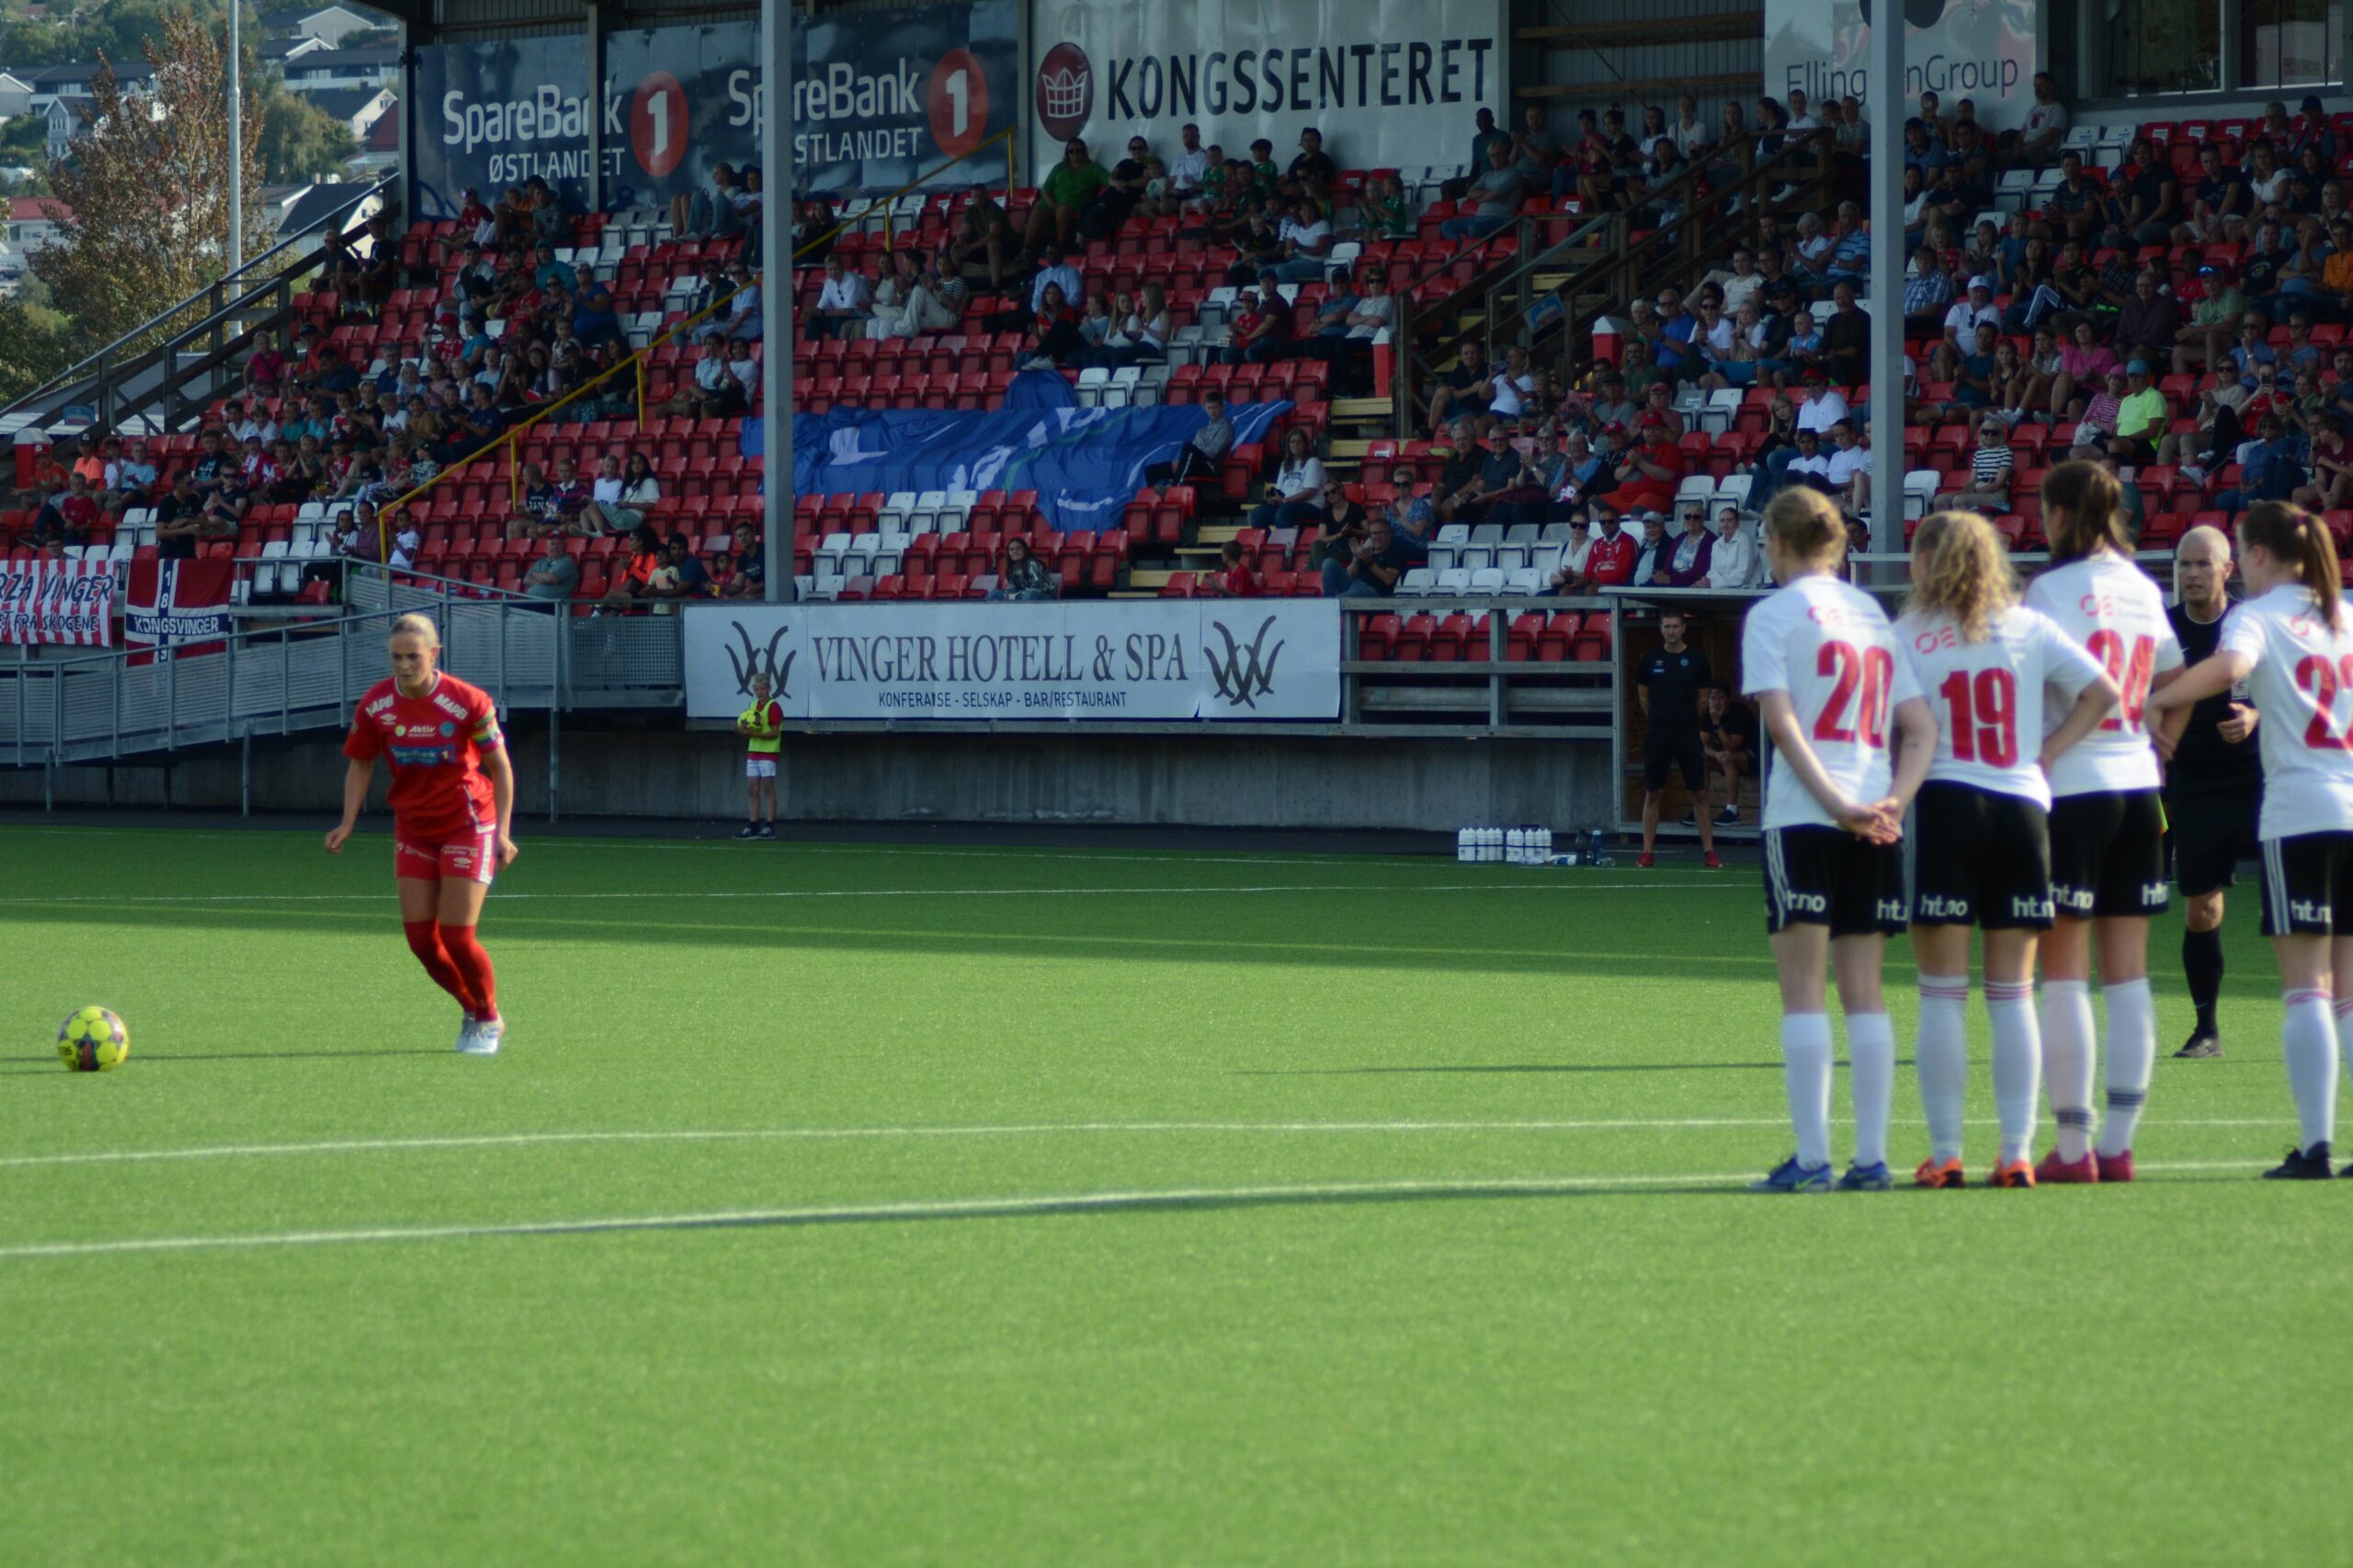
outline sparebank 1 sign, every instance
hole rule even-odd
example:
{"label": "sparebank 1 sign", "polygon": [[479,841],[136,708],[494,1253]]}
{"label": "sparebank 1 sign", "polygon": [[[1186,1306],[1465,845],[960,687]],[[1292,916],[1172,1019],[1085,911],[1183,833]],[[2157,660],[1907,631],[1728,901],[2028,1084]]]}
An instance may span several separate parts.
{"label": "sparebank 1 sign", "polygon": [[1767,94],[1785,100],[1795,88],[1813,101],[1853,95],[1866,103],[1869,119],[1886,111],[1870,97],[1868,66],[1870,28],[1880,7],[1899,6],[1906,21],[1904,100],[1893,112],[1908,115],[1923,90],[1937,92],[1947,113],[1961,97],[1972,98],[1980,122],[1999,131],[2019,127],[2032,103],[2031,81],[2036,68],[2035,12],[2031,0],[1766,0],[1764,79]]}
{"label": "sparebank 1 sign", "polygon": [[492,201],[506,188],[540,176],[576,209],[588,201],[591,169],[591,116],[588,41],[577,36],[440,45],[418,50],[415,74],[418,94],[414,153],[418,215],[433,219],[455,216],[470,186]]}

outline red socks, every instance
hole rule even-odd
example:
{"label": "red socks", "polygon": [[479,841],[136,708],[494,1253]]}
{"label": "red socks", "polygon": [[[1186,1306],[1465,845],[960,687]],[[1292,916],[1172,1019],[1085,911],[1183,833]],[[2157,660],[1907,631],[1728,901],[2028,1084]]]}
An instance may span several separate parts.
{"label": "red socks", "polygon": [[436,921],[404,922],[404,928],[409,946],[434,982],[456,998],[471,1016],[476,1010],[466,982],[447,950]]}
{"label": "red socks", "polygon": [[438,926],[439,942],[457,978],[474,1000],[469,1010],[479,1019],[495,1019],[498,1016],[495,999],[495,979],[490,957],[476,940],[474,926],[457,926],[444,924]]}

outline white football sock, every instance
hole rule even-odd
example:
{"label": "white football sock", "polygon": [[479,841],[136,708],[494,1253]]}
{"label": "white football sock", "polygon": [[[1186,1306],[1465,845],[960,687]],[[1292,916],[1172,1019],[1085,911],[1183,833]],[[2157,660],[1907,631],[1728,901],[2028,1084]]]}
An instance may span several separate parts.
{"label": "white football sock", "polygon": [[2156,1031],[2153,996],[2149,981],[2145,978],[2104,986],[2103,995],[2106,1016],[2106,1111],[2097,1148],[2101,1154],[2111,1157],[2130,1153],[2145,1102],[2156,1052]]}
{"label": "white football sock", "polygon": [[2079,1161],[2087,1150],[2092,1124],[2090,1106],[2094,1068],[2092,1047],[2094,1024],[2087,981],[2045,980],[2042,990],[2040,1018],[2044,1077],[2057,1125],[2057,1153],[2062,1161]]}
{"label": "white football sock", "polygon": [[2301,1147],[2306,1151],[2318,1142],[2333,1142],[2336,1103],[2338,1041],[2329,993],[2318,989],[2287,992],[2282,1035],[2286,1065],[2301,1123]]}
{"label": "white football sock", "polygon": [[1831,1091],[1833,1047],[1830,1021],[1825,1013],[1785,1014],[1781,1026],[1787,1099],[1797,1143],[1796,1155],[1801,1168],[1813,1169],[1826,1165],[1829,1159],[1828,1123]]}
{"label": "white football sock", "polygon": [[1918,980],[1920,1009],[1915,1055],[1923,1110],[1929,1128],[1933,1157],[1939,1162],[1960,1159],[1962,1143],[1963,1101],[1966,1079],[1965,1011],[1969,994],[1968,976],[1932,976],[1922,972]]}
{"label": "white football sock", "polygon": [[1846,1020],[1851,1068],[1851,1088],[1856,1131],[1855,1165],[1866,1166],[1885,1163],[1895,1055],[1895,1041],[1888,1014],[1847,1014]]}
{"label": "white football sock", "polygon": [[2030,982],[2005,983],[1988,982],[1985,990],[1993,1039],[1992,1062],[1995,1095],[2001,1138],[2000,1161],[2005,1164],[2029,1158],[2036,1124],[2040,1084],[2040,1045]]}

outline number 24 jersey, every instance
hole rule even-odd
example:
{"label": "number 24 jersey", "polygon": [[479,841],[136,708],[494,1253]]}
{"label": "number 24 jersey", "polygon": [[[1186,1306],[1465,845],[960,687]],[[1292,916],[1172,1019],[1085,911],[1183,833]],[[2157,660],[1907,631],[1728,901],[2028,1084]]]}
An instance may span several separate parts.
{"label": "number 24 jersey", "polygon": [[[1752,607],[1743,629],[1742,653],[1743,691],[1753,698],[1775,689],[1788,694],[1796,721],[1824,769],[1850,800],[1869,803],[1887,797],[1893,778],[1889,748],[1894,706],[1922,694],[1900,654],[1886,614],[1872,597],[1824,574],[1801,577]],[[1764,829],[1839,825],[1776,747],[1765,797]]]}
{"label": "number 24 jersey", "polygon": [[2042,736],[2044,687],[2055,687],[2070,700],[2105,673],[2100,663],[2046,616],[2024,606],[2013,606],[1993,619],[1984,639],[1964,642],[1953,619],[1942,615],[1906,614],[1894,624],[1903,656],[1938,720],[1937,752],[1927,778],[2029,799],[2048,811],[2052,790],[2038,763]]}
{"label": "number 24 jersey", "polygon": [[[2099,663],[2122,693],[2118,707],[2086,738],[2057,759],[2049,777],[2052,793],[2060,798],[2096,792],[2154,790],[2161,785],[2159,767],[2143,726],[2143,710],[2155,676],[2182,667],[2185,658],[2156,585],[2133,563],[2114,555],[2099,554],[2053,568],[2036,578],[2025,596],[2026,605],[2043,613]],[[2047,705],[2040,733],[2046,735],[2064,718],[2063,707]]]}

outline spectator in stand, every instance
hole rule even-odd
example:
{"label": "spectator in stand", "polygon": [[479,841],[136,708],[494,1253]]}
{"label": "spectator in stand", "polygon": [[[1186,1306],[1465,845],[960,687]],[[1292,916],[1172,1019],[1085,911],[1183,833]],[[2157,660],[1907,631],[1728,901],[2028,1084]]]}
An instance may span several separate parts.
{"label": "spectator in stand", "polygon": [[1556,184],[1556,167],[1563,163],[1559,144],[1547,127],[1545,112],[1540,106],[1531,104],[1525,108],[1522,126],[1510,134],[1514,168],[1529,190],[1552,189],[1556,197],[1564,193]]}
{"label": "spectator in stand", "polygon": [[1034,554],[1026,538],[1015,534],[1006,540],[1004,560],[996,585],[985,596],[990,602],[1029,602],[1051,600],[1059,597],[1060,575]]}
{"label": "spectator in stand", "polygon": [[2238,486],[2222,491],[2216,505],[2226,513],[2235,514],[2260,501],[2288,501],[2297,489],[2309,483],[2309,476],[2297,456],[2296,446],[2289,435],[2284,420],[2277,413],[2265,413],[2256,423],[2256,439],[2238,451],[2243,474]]}
{"label": "spectator in stand", "polygon": [[1598,530],[1588,547],[1581,574],[1560,583],[1563,593],[1588,593],[1632,583],[1641,548],[1635,537],[1624,530],[1619,510],[1603,501],[1592,504]]}
{"label": "spectator in stand", "polygon": [[1234,433],[1222,395],[1213,390],[1203,395],[1200,405],[1207,419],[1171,461],[1148,465],[1145,473],[1145,485],[1164,491],[1171,486],[1188,483],[1197,478],[1217,479],[1222,462],[1233,445]]}
{"label": "spectator in stand", "polygon": [[1336,164],[1324,149],[1320,131],[1313,127],[1302,130],[1299,143],[1300,151],[1290,162],[1286,175],[1285,194],[1306,195],[1329,188],[1338,178]]}
{"label": "spectator in stand", "polygon": [[764,551],[759,529],[749,524],[739,524],[731,531],[730,550],[713,565],[716,597],[762,600],[766,596]]}
{"label": "spectator in stand", "polygon": [[1494,371],[1487,360],[1483,341],[1474,336],[1462,343],[1456,369],[1441,374],[1434,391],[1429,414],[1429,426],[1433,436],[1461,420],[1477,421],[1485,418],[1493,394]]}
{"label": "spectator in stand", "polygon": [[[849,270],[841,254],[836,253],[827,256],[824,265],[825,277],[816,306],[810,315],[812,339],[833,337],[850,338],[863,335],[871,312],[874,290],[863,273]],[[729,330],[724,323],[717,322],[704,330],[725,335]]]}
{"label": "spectator in stand", "polygon": [[710,596],[710,580],[707,566],[693,553],[691,543],[684,534],[674,534],[667,540],[659,565],[648,575],[642,597],[653,600],[655,615],[675,615],[678,600]]}
{"label": "spectator in stand", "polygon": [[1256,528],[1297,527],[1318,522],[1326,479],[1324,465],[1314,453],[1312,437],[1303,426],[1293,426],[1284,437],[1282,460],[1274,479],[1267,483],[1261,502],[1250,515],[1250,526]]}
{"label": "spectator in stand", "polygon": [[1239,540],[1228,540],[1221,548],[1219,567],[1215,572],[1202,574],[1197,581],[1197,593],[1202,596],[1245,598],[1260,597],[1265,587],[1244,557]]}
{"label": "spectator in stand", "polygon": [[647,515],[661,494],[659,484],[643,452],[631,452],[624,468],[621,459],[609,454],[601,460],[600,472],[592,491],[592,497],[581,513],[581,521],[591,529],[615,535],[632,533],[647,522]]}
{"label": "spectator in stand", "polygon": [[1281,259],[1271,268],[1272,277],[1286,281],[1303,282],[1323,280],[1333,244],[1332,225],[1313,197],[1302,196],[1294,201],[1290,214],[1283,218],[1277,230]]}
{"label": "spectator in stand", "polygon": [[1508,159],[1511,152],[1511,136],[1498,127],[1495,114],[1491,109],[1481,108],[1475,112],[1476,130],[1472,142],[1470,157],[1460,176],[1443,182],[1440,193],[1449,200],[1460,200],[1491,169],[1494,148],[1501,146]]}
{"label": "spectator in stand", "polygon": [[1719,508],[1716,533],[1708,568],[1695,585],[1715,591],[1745,591],[1763,585],[1764,564],[1758,546],[1743,529],[1740,508],[1729,505]]}
{"label": "spectator in stand", "polygon": [[995,202],[985,186],[974,186],[969,194],[957,228],[946,243],[947,271],[969,278],[986,278],[990,292],[1005,292],[1006,274],[1016,245],[1011,222],[1002,207]]}
{"label": "spectator in stand", "polygon": [[276,396],[286,376],[288,354],[292,347],[290,337],[284,351],[263,335],[246,360],[242,371],[242,384],[247,393],[258,399]]}
{"label": "spectator in stand", "polygon": [[2194,426],[2188,431],[2169,431],[2159,442],[2157,460],[2161,463],[2177,464],[2193,483],[2201,483],[2208,473],[2217,473],[2231,460],[2241,441],[2243,429],[2237,410],[2245,392],[2234,385],[2221,389],[2211,383],[2200,390]]}
{"label": "spectator in stand", "polygon": [[577,590],[580,578],[579,565],[569,553],[568,543],[560,530],[545,533],[543,554],[523,576],[523,593],[528,598],[556,605],[568,604]]}
{"label": "spectator in stand", "polygon": [[2133,143],[2129,159],[2110,185],[2109,242],[2112,246],[2168,244],[2183,212],[2177,184],[2169,165],[2161,159],[2153,142],[2143,137]]}
{"label": "spectator in stand", "polygon": [[1971,455],[1971,466],[1966,487],[1938,499],[1938,507],[1982,509],[2003,515],[2011,510],[2011,489],[2017,464],[2007,426],[1999,417],[1983,417],[1977,425],[1977,444]]}
{"label": "spectator in stand", "polygon": [[1282,298],[1272,273],[1261,275],[1255,293],[1245,292],[1230,327],[1231,340],[1222,351],[1223,362],[1233,365],[1278,362],[1290,358],[1292,320],[1291,306]]}
{"label": "spectator in stand", "polygon": [[2072,437],[2070,458],[2089,460],[2105,452],[2115,433],[2123,397],[2127,390],[2125,370],[2119,367],[2108,371],[2101,385],[2092,389]]}
{"label": "spectator in stand", "polygon": [[2200,175],[2191,192],[2187,220],[2175,227],[2172,243],[2182,244],[2235,243],[2244,237],[2245,226],[2253,206],[2253,197],[2244,174],[2236,167],[2225,164],[2220,143],[2209,141],[2199,147]]}
{"label": "spectator in stand", "polygon": [[1637,586],[1671,586],[1671,561],[1675,545],[1667,534],[1664,516],[1655,510],[1640,513],[1641,532],[1638,538],[1631,583]]}
{"label": "spectator in stand", "polygon": [[1526,195],[1524,184],[1512,165],[1508,140],[1490,144],[1487,169],[1472,185],[1464,199],[1475,200],[1475,215],[1450,217],[1439,225],[1444,238],[1468,243],[1483,240],[1503,230],[1516,217]]}
{"label": "spectator in stand", "polygon": [[1941,336],[1930,354],[1930,377],[1939,381],[1957,381],[1960,364],[1973,354],[1991,354],[1991,341],[1981,344],[1977,329],[1987,326],[1998,337],[2002,326],[2001,312],[1994,302],[1993,279],[1982,275],[1970,278],[1965,296],[1948,308],[1940,324]]}
{"label": "spectator in stand", "polygon": [[2196,269],[2201,293],[2191,308],[2188,320],[2178,329],[2170,359],[2175,373],[2185,374],[2205,366],[2224,364],[2242,321],[2247,319],[2245,301],[2225,270],[2210,263]]}
{"label": "spectator in stand", "polygon": [[1951,282],[1933,247],[1925,244],[1916,249],[1905,275],[1902,306],[1906,336],[1928,335],[1940,330],[1951,296]]}
{"label": "spectator in stand", "polygon": [[134,442],[116,468],[112,482],[103,498],[106,510],[117,512],[134,506],[145,506],[155,493],[159,470],[143,442]]}
{"label": "spectator in stand", "polygon": [[2311,482],[2296,489],[2291,499],[2295,505],[2318,512],[2353,506],[2353,443],[2347,440],[2348,430],[2353,428],[2342,415],[2324,412],[2313,421],[2306,463]]}
{"label": "spectator in stand", "polygon": [[1820,436],[1845,419],[1848,409],[1842,393],[1828,385],[1827,376],[1817,368],[1803,373],[1803,400],[1795,410],[1791,445],[1768,452],[1753,482],[1746,509],[1758,513],[1785,482],[1791,464],[1802,456],[1811,456],[1818,449],[1807,447],[1796,437],[1806,432]]}
{"label": "spectator in stand", "polygon": [[1377,597],[1393,596],[1399,579],[1415,558],[1400,548],[1389,519],[1378,517],[1369,523],[1366,538],[1352,548],[1350,560],[1346,565],[1328,560],[1322,568],[1323,597],[1330,598]]}
{"label": "spectator in stand", "polygon": [[1856,521],[1870,513],[1870,455],[1859,425],[1852,417],[1839,422],[1831,431],[1835,449],[1828,454],[1826,467],[1827,490],[1849,515],[1849,533],[1857,533]]}
{"label": "spectator in stand", "polygon": [[877,339],[904,338],[950,331],[959,324],[959,312],[945,301],[943,281],[933,268],[918,261],[911,251],[894,252],[893,273],[889,284],[891,298],[886,301],[878,290],[868,334]]}
{"label": "spectator in stand", "polygon": [[162,499],[157,508],[157,533],[159,559],[182,560],[194,558],[196,542],[209,531],[205,497],[198,491],[191,472],[184,470],[176,475],[171,491]]}
{"label": "spectator in stand", "polygon": [[1690,587],[1699,585],[1711,574],[1716,537],[1710,531],[1704,505],[1692,501],[1680,506],[1683,531],[1675,539],[1667,558],[1667,572],[1671,586]]}
{"label": "spectator in stand", "polygon": [[2112,342],[2120,356],[2155,361],[2168,358],[2180,338],[2184,320],[2179,305],[2171,296],[2160,291],[2160,278],[2153,269],[2143,268],[2134,278],[2132,294],[2122,305],[2116,321]]}
{"label": "spectator in stand", "polygon": [[[1202,144],[1199,124],[1188,122],[1180,130],[1180,150],[1165,165],[1168,200],[1180,205],[1197,200],[1202,194],[1204,176],[1209,166],[1208,149]],[[1179,206],[1170,206],[1171,213],[1179,210]]]}
{"label": "spectator in stand", "polygon": [[1345,485],[1336,479],[1326,479],[1324,493],[1324,506],[1315,540],[1313,558],[1319,574],[1326,562],[1336,562],[1344,569],[1352,561],[1354,546],[1370,536],[1370,516],[1365,507],[1348,498]]}
{"label": "spectator in stand", "polygon": [[1565,462],[1558,432],[1548,425],[1531,437],[1517,437],[1503,448],[1516,468],[1510,482],[1490,500],[1486,520],[1507,528],[1523,523],[1541,525],[1552,520],[1553,498],[1563,481]]}
{"label": "spectator in stand", "polygon": [[2166,431],[2171,415],[2164,396],[2152,383],[2151,369],[2146,362],[2136,359],[2129,365],[2126,395],[2120,400],[2116,427],[2105,448],[2121,464],[2140,464],[2154,461],[2156,442]]}
{"label": "spectator in stand", "polygon": [[1045,176],[1025,233],[1025,249],[1041,255],[1049,241],[1058,247],[1067,247],[1077,235],[1083,210],[1096,203],[1109,183],[1109,176],[1092,157],[1084,140],[1074,138],[1066,144],[1062,161]]}
{"label": "spectator in stand", "polygon": [[2068,111],[2059,98],[2056,79],[2048,72],[2038,72],[2032,81],[2033,100],[2022,127],[2018,131],[2003,133],[2004,150],[2010,164],[2017,166],[2043,167],[2059,157],[2069,122]]}

